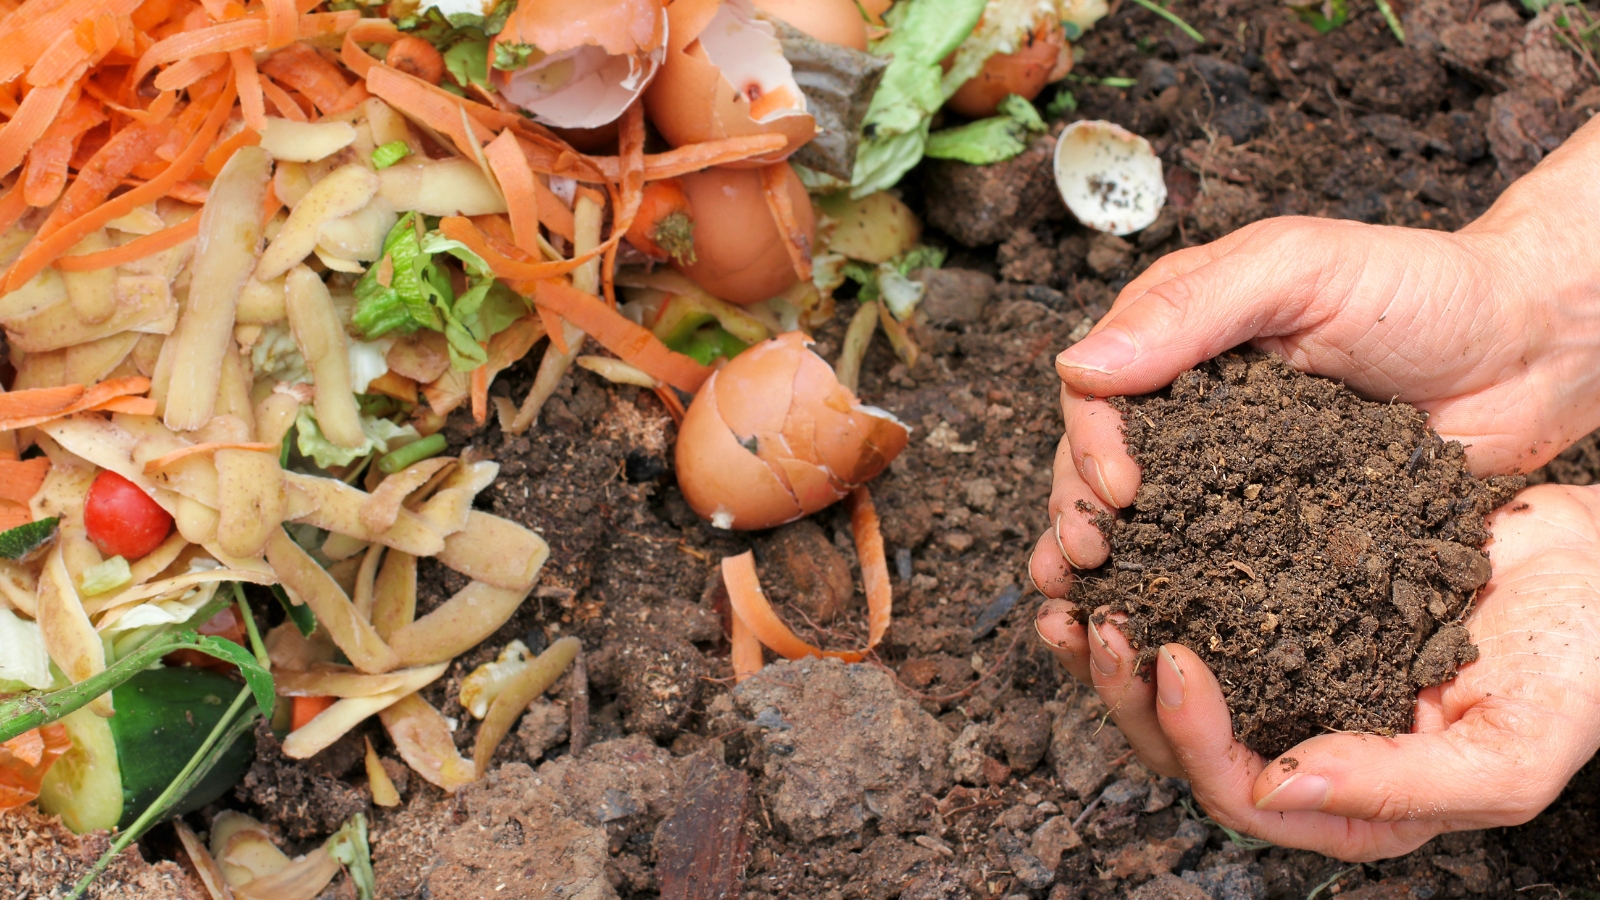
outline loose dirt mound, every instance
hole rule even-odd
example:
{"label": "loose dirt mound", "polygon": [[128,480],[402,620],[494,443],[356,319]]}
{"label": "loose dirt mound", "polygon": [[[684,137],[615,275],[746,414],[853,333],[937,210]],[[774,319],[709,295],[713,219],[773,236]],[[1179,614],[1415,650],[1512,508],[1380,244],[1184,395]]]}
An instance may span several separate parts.
{"label": "loose dirt mound", "polygon": [[1086,610],[1104,606],[1130,615],[1125,631],[1147,668],[1164,642],[1182,642],[1200,654],[1223,684],[1239,740],[1271,757],[1324,730],[1402,733],[1411,726],[1416,689],[1444,681],[1478,654],[1461,623],[1489,573],[1484,516],[1522,488],[1522,477],[1472,478],[1459,443],[1443,443],[1410,405],[1366,402],[1334,382],[1294,372],[1279,357],[1237,350],[1181,375],[1170,388],[1148,396],[1112,400],[1124,416],[1124,435],[1144,478],[1130,517],[1101,520],[1113,548],[1108,565],[1085,577],[1075,598]]}

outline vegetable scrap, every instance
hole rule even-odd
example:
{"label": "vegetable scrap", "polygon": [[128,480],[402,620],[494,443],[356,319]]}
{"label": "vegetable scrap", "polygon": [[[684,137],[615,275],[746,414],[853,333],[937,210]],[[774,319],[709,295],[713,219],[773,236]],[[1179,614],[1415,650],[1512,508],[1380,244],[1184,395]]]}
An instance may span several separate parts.
{"label": "vegetable scrap", "polygon": [[[1071,41],[1106,11],[1102,0],[957,1],[600,0],[581,18],[557,0],[393,0],[388,4],[25,0],[0,16],[0,308],[13,374],[0,406],[0,701],[34,704],[0,746],[0,808],[35,798],[76,830],[122,826],[121,847],[152,825],[217,797],[248,760],[253,717],[269,717],[289,758],[306,759],[376,716],[405,765],[447,792],[480,778],[522,710],[561,676],[581,648],[565,637],[535,657],[518,641],[462,682],[461,703],[481,722],[471,760],[460,756],[445,716],[420,693],[512,617],[533,590],[550,550],[536,530],[473,508],[500,468],[445,436],[452,413],[517,434],[531,429],[572,366],[654,391],[680,424],[678,480],[692,508],[718,528],[772,528],[848,498],[870,608],[867,646],[826,654],[860,660],[886,634],[892,597],[868,483],[907,445],[908,427],[856,398],[862,355],[879,327],[908,366],[919,354],[909,328],[922,295],[910,272],[943,261],[893,186],[925,154],[982,164],[1011,158],[1045,127],[1031,100],[1071,68]],[[208,846],[179,822],[179,836],[212,896],[311,897],[342,869],[371,886],[360,817],[317,850],[291,861],[257,821],[226,811],[212,821]],[[733,667],[741,678],[760,666],[763,646],[790,657],[826,652],[795,637],[763,598],[749,553],[721,563],[733,606]],[[834,292],[852,287],[858,306],[835,374],[805,334],[834,316]],[[136,760],[134,720],[159,732],[181,716],[184,756],[161,768]],[[466,586],[419,618],[418,563],[426,558],[462,575]],[[288,618],[261,635],[241,585],[275,593]],[[498,376],[537,356],[536,377],[520,404],[493,387]],[[378,805],[398,803],[398,793],[368,740],[366,767]],[[977,120],[929,134],[940,108]],[[196,691],[218,701],[194,716]]]}

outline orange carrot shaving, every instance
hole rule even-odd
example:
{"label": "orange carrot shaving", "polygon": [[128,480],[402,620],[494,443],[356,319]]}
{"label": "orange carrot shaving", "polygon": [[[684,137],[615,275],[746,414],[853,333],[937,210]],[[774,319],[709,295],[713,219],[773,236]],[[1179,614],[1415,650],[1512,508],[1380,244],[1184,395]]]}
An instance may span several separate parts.
{"label": "orange carrot shaving", "polygon": [[229,449],[274,453],[279,451],[278,445],[258,442],[209,442],[187,446],[147,461],[144,466],[144,474],[152,474],[183,459],[196,455],[213,453],[218,450]]}
{"label": "orange carrot shaving", "polygon": [[67,0],[40,5],[36,12],[31,1],[0,23],[0,83],[10,83],[35,64],[62,34],[72,32],[83,22],[101,14],[116,16],[129,15],[139,6],[139,0]]}
{"label": "orange carrot shaving", "polygon": [[[268,38],[268,22],[264,19],[239,19],[196,30],[181,32],[157,42],[144,51],[131,73],[131,83],[138,84],[155,67],[206,54],[253,48],[265,44]],[[357,10],[301,15],[297,21],[298,39],[308,39],[343,32],[361,18]]]}
{"label": "orange carrot shaving", "polygon": [[402,37],[402,33],[387,19],[363,19],[345,33],[340,52],[341,60],[349,70],[365,80],[369,71],[378,61],[360,47],[361,43],[391,44]]}
{"label": "orange carrot shaving", "polygon": [[16,185],[0,197],[0,233],[8,231],[21,217],[28,210],[23,185]]}
{"label": "orange carrot shaving", "polygon": [[89,271],[117,266],[136,261],[169,249],[195,237],[198,233],[199,216],[192,216],[181,223],[141,237],[114,248],[85,254],[63,256],[54,261],[54,266],[63,271]]}
{"label": "orange carrot shaving", "polygon": [[369,383],[368,389],[369,393],[380,393],[407,402],[416,403],[418,386],[416,380],[397,374],[391,370]]}
{"label": "orange carrot shaving", "polygon": [[29,523],[33,521],[31,510],[28,505],[4,501],[0,501],[0,531],[8,530]]}
{"label": "orange carrot shaving", "polygon": [[115,397],[90,407],[88,411],[112,412],[133,415],[151,416],[155,415],[157,409],[155,400],[144,397]]}
{"label": "orange carrot shaving", "polygon": [[[105,380],[86,389],[81,385],[68,385],[59,387],[31,389],[0,395],[0,431],[7,431],[34,426],[80,412],[97,410],[110,406],[118,411],[125,411],[117,400],[149,391],[149,378],[135,376]],[[78,396],[64,405],[45,411],[45,407],[60,402],[61,398],[74,393]],[[153,400],[149,405],[153,412]]]}
{"label": "orange carrot shaving", "polygon": [[[430,128],[451,138],[461,153],[474,160],[483,143],[493,138],[494,133],[474,116],[462,116],[463,107],[473,102],[456,96],[432,84],[388,66],[376,63],[366,72],[367,88],[376,96]],[[473,131],[469,134],[465,129],[470,126]]]}
{"label": "orange carrot shaving", "polygon": [[516,246],[531,256],[537,256],[540,219],[540,204],[535,178],[515,136],[510,130],[504,130],[484,148],[484,153],[506,199],[512,232]]}
{"label": "orange carrot shaving", "polygon": [[486,422],[488,407],[488,391],[490,376],[488,365],[484,364],[477,367],[471,372],[470,387],[471,413],[476,424],[481,425]]}
{"label": "orange carrot shaving", "polygon": [[671,387],[664,385],[659,385],[653,390],[672,417],[675,423],[681,425],[683,418],[686,414],[686,410],[680,398]]}
{"label": "orange carrot shaving", "polygon": [[294,43],[265,60],[260,66],[261,73],[270,77],[281,85],[305,95],[323,113],[331,112],[350,86],[340,71],[307,45]]}
{"label": "orange carrot shaving", "polygon": [[711,369],[682,354],[670,350],[650,331],[631,321],[596,297],[573,287],[564,280],[539,281],[534,296],[535,303],[551,308],[624,361],[642,370],[657,380],[686,391],[695,391],[711,373]]}
{"label": "orange carrot shaving", "polygon": [[761,183],[768,208],[784,240],[784,246],[799,280],[808,282],[812,276],[811,253],[810,241],[796,218],[789,191],[788,178],[790,169],[787,163],[780,162],[760,168]]}
{"label": "orange carrot shaving", "polygon": [[202,167],[214,178],[236,151],[242,147],[259,145],[261,135],[253,128],[245,127],[220,143],[207,154]]}
{"label": "orange carrot shaving", "polygon": [[279,114],[284,118],[299,122],[308,122],[309,118],[305,110],[288,92],[271,80],[262,77],[260,83],[264,98],[270,101]]}
{"label": "orange carrot shaving", "polygon": [[8,419],[51,414],[67,408],[82,398],[86,390],[81,383],[54,387],[29,389],[0,394],[0,419]]}
{"label": "orange carrot shaving", "polygon": [[21,164],[25,155],[54,121],[71,89],[69,84],[63,82],[56,85],[34,88],[23,100],[16,115],[0,127],[0,177],[8,175]]}
{"label": "orange carrot shaving", "polygon": [[241,114],[247,127],[258,132],[265,127],[265,102],[258,70],[252,53],[247,50],[230,51],[229,56],[235,71],[235,78],[238,86]]}
{"label": "orange carrot shaving", "polygon": [[22,182],[26,204],[33,207],[45,207],[54,202],[65,188],[69,163],[83,133],[104,121],[106,116],[91,98],[80,98],[69,111],[56,120],[29,152]]}
{"label": "orange carrot shaving", "polygon": [[297,21],[297,12],[293,0],[263,0],[266,8],[267,27],[265,44],[267,50],[277,50],[290,45],[296,38],[298,30]]}
{"label": "orange carrot shaving", "polygon": [[384,60],[387,66],[435,85],[439,84],[445,72],[445,64],[442,55],[430,42],[414,36],[405,36],[391,44]]}
{"label": "orange carrot shaving", "polygon": [[740,683],[761,670],[765,664],[762,644],[754,632],[737,613],[732,612],[730,626],[731,658],[736,683]]}
{"label": "orange carrot shaving", "polygon": [[228,53],[211,53],[182,60],[167,68],[156,77],[153,85],[160,91],[174,91],[188,87],[203,78],[219,70],[228,63]]}
{"label": "orange carrot shaving", "polygon": [[[784,146],[785,140],[781,135],[762,134],[729,138],[688,145],[658,154],[645,156],[645,180],[651,181],[682,176],[712,166],[729,164],[770,153]],[[591,161],[605,179],[614,181],[620,178],[621,166],[617,157],[592,157]],[[534,171],[541,171],[537,160]]]}
{"label": "orange carrot shaving", "polygon": [[294,696],[292,700],[291,731],[300,729],[334,704],[337,699],[331,696]]}
{"label": "orange carrot shaving", "polygon": [[193,205],[202,206],[207,202],[209,194],[207,189],[192,182],[181,182],[173,187],[168,193],[169,198]]}
{"label": "orange carrot shaving", "polygon": [[0,811],[9,810],[34,800],[39,794],[43,779],[53,764],[73,746],[65,726],[57,722],[31,730],[0,744]]}
{"label": "orange carrot shaving", "polygon": [[26,80],[29,85],[46,85],[64,81],[73,75],[75,70],[82,71],[79,67],[91,63],[90,54],[94,47],[93,19],[79,23],[78,27],[58,35],[31,68]]}
{"label": "orange carrot shaving", "polygon": [[599,254],[592,251],[567,260],[537,263],[525,261],[526,254],[514,247],[504,248],[493,247],[483,234],[467,219],[460,217],[447,217],[440,222],[441,233],[466,245],[485,260],[500,278],[509,282],[530,282],[566,275]]}
{"label": "orange carrot shaving", "polygon": [[892,598],[883,543],[876,513],[866,487],[854,489],[849,499],[853,530],[862,567],[868,602],[868,643],[862,650],[844,651],[822,650],[795,635],[773,609],[761,590],[752,551],[722,559],[721,570],[735,619],[743,622],[763,645],[790,660],[813,656],[833,657],[849,662],[859,662],[881,641],[891,621]]}
{"label": "orange carrot shaving", "polygon": [[552,345],[556,351],[564,356],[570,355],[570,348],[565,338],[563,325],[561,317],[550,307],[536,305],[536,311],[550,339]]}
{"label": "orange carrot shaving", "polygon": [[40,236],[47,236],[64,225],[91,211],[105,200],[139,164],[153,158],[155,152],[168,135],[171,123],[162,123],[154,126],[137,124],[122,128],[100,147],[78,170],[77,176],[68,187],[56,207],[41,226]]}
{"label": "orange carrot shaving", "polygon": [[0,500],[26,505],[38,491],[50,468],[50,461],[42,456],[24,461],[0,460]]}
{"label": "orange carrot shaving", "polygon": [[330,115],[347,111],[362,103],[371,96],[365,85],[364,81],[357,81],[349,86],[345,91],[335,102],[333,108],[326,110]]}
{"label": "orange carrot shaving", "polygon": [[[7,275],[4,291],[15,290],[89,234],[113,219],[126,214],[139,206],[167,195],[198,166],[233,107],[234,94],[231,77],[223,92],[209,110],[198,131],[182,152],[160,176],[51,230],[49,225],[57,218],[54,212],[41,229],[44,239],[35,239],[12,266]],[[58,206],[55,213],[60,213],[77,188],[85,182],[85,172],[81,172]],[[119,138],[124,134],[146,126],[134,125],[118,134]],[[115,162],[119,167],[126,161],[120,159]]]}

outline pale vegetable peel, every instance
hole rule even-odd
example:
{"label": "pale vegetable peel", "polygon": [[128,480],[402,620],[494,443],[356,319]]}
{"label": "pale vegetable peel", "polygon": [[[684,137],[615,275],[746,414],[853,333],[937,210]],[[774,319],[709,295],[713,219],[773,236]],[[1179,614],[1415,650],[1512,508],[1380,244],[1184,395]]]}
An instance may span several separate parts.
{"label": "pale vegetable peel", "polygon": [[554,642],[541,654],[513,676],[490,705],[479,731],[474,748],[474,760],[477,774],[480,778],[486,773],[495,751],[518,717],[525,711],[529,704],[551,686],[566,670],[582,646],[576,637],[565,637]]}

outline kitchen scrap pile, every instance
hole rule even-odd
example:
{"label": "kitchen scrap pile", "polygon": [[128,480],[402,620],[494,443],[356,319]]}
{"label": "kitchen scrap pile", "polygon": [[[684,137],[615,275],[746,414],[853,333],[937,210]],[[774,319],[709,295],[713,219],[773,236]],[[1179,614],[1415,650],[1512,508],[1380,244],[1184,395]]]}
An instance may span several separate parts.
{"label": "kitchen scrap pile", "polygon": [[[0,0],[0,317],[10,354],[0,426],[0,810],[34,801],[77,831],[119,828],[118,851],[155,823],[218,799],[251,760],[251,722],[267,716],[291,758],[309,758],[373,715],[416,774],[449,792],[478,778],[523,709],[562,674],[578,647],[567,637],[534,659],[517,645],[467,679],[462,703],[482,720],[472,760],[459,755],[444,716],[417,693],[507,620],[531,592],[549,551],[535,530],[473,508],[500,468],[469,450],[446,456],[448,415],[525,433],[572,365],[653,391],[682,426],[676,457],[685,498],[717,528],[768,528],[848,499],[871,613],[867,647],[826,653],[858,661],[888,629],[892,598],[868,482],[906,446],[908,428],[854,397],[862,353],[878,327],[908,363],[919,353],[905,326],[921,295],[907,273],[943,258],[890,188],[926,154],[983,163],[1015,157],[1044,126],[1031,100],[1072,68],[1070,41],[1106,12],[1101,0],[832,1],[603,0],[575,10],[556,0],[332,0]],[[227,811],[202,841],[179,822],[179,836],[213,896],[314,897],[342,868],[371,885],[360,816],[315,851],[291,861],[254,819]],[[762,596],[751,554],[724,559],[736,676],[761,668],[764,647],[790,659],[824,652],[794,636]],[[833,316],[833,292],[849,282],[861,303],[835,373],[804,335]],[[441,607],[417,618],[417,562],[428,557],[469,580]],[[538,359],[531,389],[520,404],[489,392],[495,379],[528,356]],[[283,603],[286,621],[261,635],[242,586]],[[396,803],[393,784],[367,745],[374,802]],[[974,121],[933,131],[946,107]]]}

